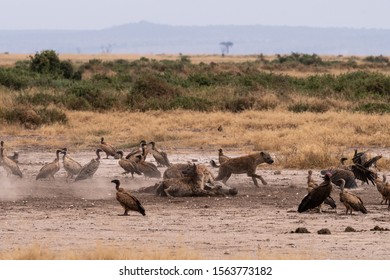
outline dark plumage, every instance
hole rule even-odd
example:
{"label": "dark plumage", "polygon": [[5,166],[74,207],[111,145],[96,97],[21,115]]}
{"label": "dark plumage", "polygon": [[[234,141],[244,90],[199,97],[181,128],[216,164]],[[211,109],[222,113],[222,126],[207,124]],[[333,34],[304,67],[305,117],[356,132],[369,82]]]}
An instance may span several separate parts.
{"label": "dark plumage", "polygon": [[349,211],[352,216],[352,211],[359,211],[366,215],[367,211],[367,210],[364,206],[362,199],[356,195],[344,189],[345,182],[343,179],[339,179],[341,180],[340,189],[341,187],[340,196],[340,202],[341,202],[345,205],[346,209],[346,213],[347,215]]}
{"label": "dark plumage", "polygon": [[[307,188],[308,192],[313,191],[311,190],[315,188],[319,186],[318,185],[314,180],[312,177],[312,170],[309,170],[308,172],[307,183],[308,187]],[[330,205],[329,206],[333,209],[337,208],[336,207],[336,204],[334,200],[331,196],[329,196],[324,200],[324,204]],[[319,207],[319,211],[321,211],[321,204]]]}
{"label": "dark plumage", "polygon": [[140,213],[144,216],[146,215],[144,207],[143,207],[138,199],[132,195],[127,191],[120,187],[120,181],[116,179],[111,181],[111,182],[115,184],[116,190],[117,190],[116,197],[117,200],[124,209],[125,210],[123,215],[128,217],[128,212],[131,211],[135,211]]}
{"label": "dark plumage", "polygon": [[101,137],[101,141],[99,147],[100,149],[106,153],[106,157],[107,159],[110,155],[111,156],[115,158],[116,154],[116,148],[112,145],[104,141],[104,137]]}
{"label": "dark plumage", "polygon": [[102,150],[101,149],[97,149],[96,152],[97,158],[92,159],[90,162],[83,166],[78,175],[76,176],[75,181],[83,180],[89,178],[93,177],[93,176],[97,170],[100,164],[100,152],[102,152]]}
{"label": "dark plumage", "polygon": [[334,167],[321,171],[321,175],[329,172],[332,174],[331,181],[338,186],[340,186],[340,179],[345,180],[345,188],[356,188],[357,186],[356,180],[359,180],[368,184],[370,182],[375,186],[375,180],[376,176],[375,172],[372,171],[360,164],[345,165],[344,162],[348,159],[344,157],[340,159],[341,165],[337,167]]}
{"label": "dark plumage", "polygon": [[[165,152],[158,149],[157,148],[155,144],[156,143],[152,141],[148,144],[151,144],[151,152],[157,163],[161,166],[170,167],[171,165],[166,153]],[[145,146],[143,146],[143,152],[145,155]],[[145,157],[146,159],[146,154]]]}
{"label": "dark plumage", "polygon": [[145,144],[146,146],[146,142],[145,140],[141,140],[138,147],[133,148],[129,154],[125,157],[126,159],[139,160],[135,157],[138,155],[141,155],[146,157],[147,153],[145,156],[144,153],[145,152],[142,148]]}
{"label": "dark plumage", "polygon": [[117,153],[119,157],[119,159],[118,164],[126,171],[122,173],[124,174],[131,173],[131,174],[133,178],[135,172],[136,173],[139,175],[143,175],[142,174],[138,169],[137,163],[133,160],[131,159],[127,159],[123,158],[123,151],[119,150]]}
{"label": "dark plumage", "polygon": [[356,164],[364,165],[368,159],[367,152],[367,151],[362,152],[358,152],[356,148],[354,151],[354,156],[352,158],[352,162]]}
{"label": "dark plumage", "polygon": [[370,168],[373,166],[376,168],[377,168],[377,161],[382,158],[382,155],[378,155],[366,161],[363,165],[364,167],[369,169]]}
{"label": "dark plumage", "polygon": [[319,206],[324,202],[326,198],[330,196],[332,190],[331,175],[330,173],[326,173],[324,177],[324,181],[319,185],[311,190],[303,199],[300,204],[298,208],[298,212],[301,213]]}
{"label": "dark plumage", "polygon": [[157,178],[161,178],[161,173],[157,168],[157,166],[150,162],[146,162],[143,158],[142,155],[138,155],[136,158],[138,159],[137,164],[138,170],[143,173],[145,177]]}

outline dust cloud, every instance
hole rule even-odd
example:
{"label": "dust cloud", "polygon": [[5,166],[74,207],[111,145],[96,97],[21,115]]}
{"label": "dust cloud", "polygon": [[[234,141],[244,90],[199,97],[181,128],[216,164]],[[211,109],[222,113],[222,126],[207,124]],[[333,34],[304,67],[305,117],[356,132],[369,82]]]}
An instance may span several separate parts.
{"label": "dust cloud", "polygon": [[[6,176],[7,175],[0,174],[0,201],[12,201],[16,200],[21,198],[20,197],[19,193],[20,193],[17,183],[12,182],[11,178]],[[18,180],[17,178],[16,181]]]}

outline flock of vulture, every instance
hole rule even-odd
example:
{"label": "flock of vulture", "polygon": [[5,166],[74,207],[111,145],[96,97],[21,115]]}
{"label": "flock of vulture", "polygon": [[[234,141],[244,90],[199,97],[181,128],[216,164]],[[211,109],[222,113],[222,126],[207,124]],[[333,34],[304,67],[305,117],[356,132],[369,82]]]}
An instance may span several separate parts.
{"label": "flock of vulture", "polygon": [[[331,193],[335,185],[340,188],[340,201],[346,206],[346,214],[352,214],[352,211],[359,211],[366,214],[367,210],[364,205],[362,199],[352,192],[346,189],[357,188],[356,179],[368,184],[370,183],[376,186],[383,199],[381,203],[388,203],[388,208],[390,211],[390,183],[386,181],[385,175],[380,179],[378,175],[371,167],[376,167],[376,162],[382,157],[381,155],[368,159],[367,152],[358,152],[355,149],[355,153],[352,159],[353,165],[345,165],[347,158],[341,158],[339,166],[320,171],[323,176],[323,181],[319,184],[314,181],[311,170],[308,171],[307,183],[308,187],[308,192],[299,205],[298,212],[300,213],[317,208],[321,213],[321,205],[326,204],[334,208],[336,207],[336,201],[331,197]],[[111,156],[118,159],[118,163],[124,170],[123,174],[137,174],[153,178],[160,178],[161,174],[156,165],[151,162],[145,161],[147,155],[151,153],[159,166],[163,166],[170,167],[171,165],[165,152],[158,149],[154,142],[141,141],[139,147],[134,148],[130,153],[125,156],[123,151],[117,149],[109,143],[105,142],[102,136],[99,146],[96,150],[96,157],[83,166],[69,155],[67,148],[57,149],[54,161],[46,164],[41,168],[36,176],[36,180],[47,178],[54,180],[54,176],[60,169],[60,154],[62,154],[63,164],[67,174],[66,180],[72,179],[75,181],[84,180],[92,177],[98,169],[101,157],[100,153],[105,153],[107,158]],[[111,180],[115,185],[117,192],[116,197],[118,201],[125,210],[124,215],[128,215],[128,211],[136,211],[145,216],[145,210],[137,198],[120,187],[120,180]],[[3,141],[1,141],[0,156],[0,165],[6,170],[7,175],[12,174],[16,176],[24,177],[18,165],[18,154],[16,151],[12,156],[8,154]],[[219,149],[219,160],[221,164],[230,158],[223,155],[222,149]],[[212,167],[216,163],[211,162]]]}
{"label": "flock of vulture", "polygon": [[[154,157],[159,165],[168,167],[171,165],[165,152],[156,149],[155,142],[146,143],[143,139],[140,143],[140,147],[134,149],[124,158],[124,151],[118,150],[108,143],[107,144],[102,136],[99,146],[96,150],[96,157],[83,166],[69,155],[67,148],[57,149],[55,160],[42,166],[35,178],[36,180],[47,179],[55,180],[54,176],[60,169],[60,154],[62,154],[63,166],[67,174],[66,180],[73,179],[76,181],[84,180],[93,177],[99,167],[101,158],[100,153],[105,153],[107,159],[110,155],[119,160],[118,163],[124,170],[123,174],[131,173],[132,177],[135,173],[146,177],[157,178],[161,178],[161,173],[154,163],[145,161],[147,154],[151,153]],[[117,199],[121,205],[125,208],[125,216],[131,210],[139,212],[145,216],[145,211],[138,199],[120,187],[120,180],[113,180],[117,190]],[[14,152],[12,156],[8,155],[3,141],[1,141],[0,154],[0,164],[6,171],[8,176],[11,174],[22,178],[23,175],[18,165],[18,152]]]}
{"label": "flock of vulture", "polygon": [[367,184],[371,183],[376,186],[383,199],[382,200],[381,204],[388,203],[388,208],[390,211],[390,184],[386,180],[386,176],[383,174],[382,180],[375,171],[373,171],[371,167],[376,166],[376,162],[383,157],[379,155],[369,159],[366,152],[358,152],[355,149],[355,153],[352,159],[353,164],[349,165],[344,164],[348,158],[341,158],[339,166],[320,171],[323,176],[323,183],[317,184],[313,179],[311,170],[308,171],[307,183],[308,185],[308,193],[303,199],[299,205],[298,212],[302,213],[310,209],[318,208],[321,212],[321,205],[326,204],[333,208],[336,208],[336,204],[333,198],[330,196],[334,185],[338,186],[340,190],[339,196],[340,200],[344,205],[346,209],[346,214],[352,214],[352,211],[359,211],[366,215],[367,211],[364,205],[363,201],[360,197],[345,189],[357,188],[357,179]]}

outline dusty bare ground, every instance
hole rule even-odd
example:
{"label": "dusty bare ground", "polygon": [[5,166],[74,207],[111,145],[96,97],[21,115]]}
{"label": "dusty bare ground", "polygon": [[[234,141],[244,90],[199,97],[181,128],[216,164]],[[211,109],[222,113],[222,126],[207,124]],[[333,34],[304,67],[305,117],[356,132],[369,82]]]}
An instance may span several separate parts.
{"label": "dusty bare ground", "polygon": [[[54,159],[55,153],[21,152],[20,165],[25,178],[7,177],[5,172],[0,166],[0,251],[4,252],[36,243],[41,244],[55,250],[89,250],[100,244],[127,250],[138,250],[154,248],[158,251],[181,249],[188,250],[203,259],[390,259],[388,243],[390,232],[385,230],[371,230],[377,226],[385,229],[390,227],[390,212],[385,205],[380,205],[381,198],[375,187],[366,185],[354,190],[364,201],[369,214],[356,213],[346,216],[344,207],[338,200],[338,190],[333,190],[333,196],[337,202],[337,211],[326,209],[324,213],[311,212],[300,214],[296,210],[299,203],[306,193],[306,170],[282,170],[276,165],[260,165],[257,172],[263,175],[268,184],[257,189],[246,175],[232,175],[227,184],[240,190],[236,197],[198,197],[170,199],[136,191],[141,187],[153,185],[158,179],[146,179],[138,175],[133,179],[129,176],[121,175],[122,170],[115,159],[103,159],[99,168],[93,179],[77,182],[66,182],[63,167],[56,175],[56,181],[36,181],[35,176],[43,164]],[[134,212],[127,217],[117,215],[124,212],[115,198],[115,187],[110,181],[115,178],[121,179],[123,187],[134,192],[146,209],[146,217]],[[199,163],[206,163],[217,158],[215,152],[173,151],[168,155],[173,163],[195,160]],[[84,165],[96,155],[92,152],[79,152],[71,155]],[[299,227],[304,227],[311,233],[291,233]],[[321,235],[316,232],[324,228],[330,229],[331,235]],[[314,170],[315,178],[321,182],[319,170]],[[357,232],[345,232],[346,227],[352,227]]]}

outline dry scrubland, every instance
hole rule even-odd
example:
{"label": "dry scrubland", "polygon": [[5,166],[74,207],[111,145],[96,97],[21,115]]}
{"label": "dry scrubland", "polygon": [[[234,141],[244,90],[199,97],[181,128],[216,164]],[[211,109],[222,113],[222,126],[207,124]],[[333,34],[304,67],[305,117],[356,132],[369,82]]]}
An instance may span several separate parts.
{"label": "dry scrubland", "polygon": [[[261,150],[268,151],[277,159],[272,167],[262,166],[271,177],[275,170],[281,170],[285,177],[276,179],[271,185],[279,188],[275,190],[270,187],[265,188],[266,194],[260,194],[248,188],[242,189],[251,197],[258,197],[263,203],[268,196],[270,209],[277,206],[276,219],[280,219],[279,211],[286,214],[285,198],[279,199],[279,194],[286,191],[295,198],[289,203],[287,211],[294,208],[306,191],[298,188],[293,180],[286,189],[286,176],[299,174],[300,178],[298,185],[305,182],[306,169],[319,169],[337,164],[341,156],[351,156],[354,149],[370,151],[372,155],[383,154],[384,158],[379,161],[378,167],[385,173],[389,170],[390,122],[390,114],[371,114],[352,112],[346,109],[357,104],[350,100],[338,99],[334,97],[324,99],[331,109],[321,113],[308,112],[296,113],[287,110],[289,103],[303,101],[313,105],[325,101],[318,98],[292,94],[289,99],[283,101],[275,92],[266,90],[262,96],[262,102],[271,104],[274,109],[256,110],[248,110],[238,113],[214,111],[210,112],[197,112],[181,110],[136,112],[120,111],[93,112],[64,110],[68,119],[67,124],[58,124],[46,125],[31,130],[15,124],[1,123],[0,130],[0,139],[5,141],[8,150],[19,150],[21,159],[31,152],[52,153],[57,148],[67,146],[72,154],[83,153],[90,157],[102,136],[117,147],[127,151],[142,139],[153,140],[164,150],[179,157],[189,151],[194,152],[194,158],[198,155],[216,157],[218,148],[223,148],[227,154],[245,154]],[[204,255],[183,245],[178,247],[159,250],[152,246],[142,247],[142,254],[130,250],[120,253],[112,246],[104,244],[97,244],[82,252],[65,248],[59,256],[57,250],[39,243],[0,253],[0,259],[202,259]],[[248,255],[244,252],[237,252],[222,257],[227,258],[320,259],[336,257],[326,253],[314,254],[309,247],[306,251],[293,249],[294,240],[300,238],[293,236],[293,241],[282,248],[277,244],[264,251],[259,249],[252,255]],[[67,59],[80,64],[92,59],[110,60],[123,59],[133,60],[142,57],[159,60],[175,59],[179,56],[157,55],[61,55],[61,59]],[[214,56],[191,56],[191,63],[210,63],[255,61],[259,56],[226,57]],[[277,70],[284,74],[299,77],[319,73],[320,69],[313,68],[287,69]],[[28,59],[28,55],[0,54],[0,65],[10,67],[18,60]],[[197,203],[194,199],[185,210],[204,214],[199,208],[214,207],[213,202],[203,201]],[[12,91],[0,89],[0,107],[13,106]],[[352,217],[336,216],[341,223],[337,230],[342,231],[342,227],[352,220],[355,227],[360,225],[363,219],[359,215]],[[313,223],[318,226],[315,214],[295,217],[289,226],[291,231],[308,216],[308,224]],[[377,211],[367,230],[373,227],[372,222],[384,222],[389,219],[384,215],[379,216],[380,206],[371,209]],[[326,69],[326,73],[339,74],[352,70],[345,68]],[[117,211],[119,207],[115,203],[101,202],[102,205],[111,207]],[[21,200],[16,202],[15,206],[6,205],[5,209],[23,207]],[[224,204],[218,206],[217,210],[231,215]],[[259,207],[261,213],[266,210],[254,202],[250,206]],[[366,258],[375,258],[375,253],[369,251]],[[326,213],[326,220],[334,219],[333,214]],[[371,69],[387,74],[387,69]],[[370,202],[376,203],[376,197],[373,193]],[[357,254],[347,258],[364,258]],[[242,210],[238,209],[234,215],[239,216]],[[233,181],[238,187],[242,182]],[[362,246],[371,245],[368,240]],[[267,237],[262,242],[271,242]],[[348,61],[348,57],[337,59]],[[182,201],[174,205],[187,204]],[[329,249],[338,250],[335,245]],[[250,215],[249,219],[259,219]],[[331,60],[335,57],[322,57]],[[214,201],[215,205],[222,202]],[[222,131],[217,130],[221,125]],[[386,258],[385,254],[379,258]]]}
{"label": "dry scrubland", "polygon": [[[209,153],[215,152],[221,147],[225,149],[243,153],[248,153],[260,150],[268,151],[275,155],[280,168],[319,168],[338,163],[338,159],[342,156],[351,156],[355,147],[359,150],[366,149],[371,149],[373,154],[388,153],[386,148],[390,146],[390,132],[390,115],[372,115],[343,112],[329,112],[321,114],[311,113],[294,113],[282,111],[247,111],[240,113],[214,112],[208,113],[180,111],[163,112],[159,111],[141,113],[121,112],[102,113],[86,112],[67,112],[69,119],[69,125],[53,125],[39,128],[33,131],[23,129],[19,126],[2,126],[1,135],[11,150],[27,151],[32,150],[50,151],[60,147],[66,146],[73,151],[88,150],[93,151],[98,143],[101,136],[117,147],[124,150],[134,146],[142,139],[153,140],[162,148],[170,152],[182,149],[192,149]],[[379,162],[380,166],[387,168],[389,159],[385,158]],[[218,126],[222,126],[223,130],[218,132]]]}

